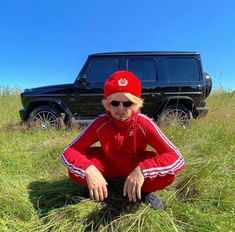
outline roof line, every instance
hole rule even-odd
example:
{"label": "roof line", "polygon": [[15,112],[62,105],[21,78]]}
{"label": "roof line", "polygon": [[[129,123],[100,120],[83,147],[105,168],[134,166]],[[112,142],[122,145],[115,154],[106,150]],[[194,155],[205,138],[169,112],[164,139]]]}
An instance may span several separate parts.
{"label": "roof line", "polygon": [[127,51],[129,52],[125,51],[127,52],[108,52],[98,53],[90,54],[90,56],[101,56],[106,55],[104,56],[115,55],[197,55],[201,54],[199,52],[187,51]]}

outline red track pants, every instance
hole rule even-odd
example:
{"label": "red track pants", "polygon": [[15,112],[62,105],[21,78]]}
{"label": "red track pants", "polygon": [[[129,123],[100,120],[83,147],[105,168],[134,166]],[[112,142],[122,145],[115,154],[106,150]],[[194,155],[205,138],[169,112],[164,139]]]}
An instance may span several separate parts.
{"label": "red track pants", "polygon": [[[130,164],[123,163],[111,161],[103,152],[101,147],[92,147],[87,154],[88,159],[91,160],[92,164],[101,172],[105,179],[110,179],[120,177],[126,177],[137,167],[140,160],[138,160]],[[145,192],[154,192],[158,190],[162,190],[163,189],[169,185],[174,181],[175,177],[176,176],[168,174],[164,176],[156,176],[158,177],[151,179],[146,177],[143,185],[141,189]],[[76,176],[72,173],[69,170],[69,177],[74,181],[82,185],[88,186],[87,185],[86,179]],[[144,151],[144,154],[140,157],[148,158],[157,155],[153,152],[149,151]]]}

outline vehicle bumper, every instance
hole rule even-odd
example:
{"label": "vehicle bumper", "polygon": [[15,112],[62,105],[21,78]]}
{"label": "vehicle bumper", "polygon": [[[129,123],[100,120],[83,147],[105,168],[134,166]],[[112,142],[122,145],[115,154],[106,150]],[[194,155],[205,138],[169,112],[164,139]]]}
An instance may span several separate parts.
{"label": "vehicle bumper", "polygon": [[22,108],[19,110],[19,114],[22,121],[26,121],[26,116],[27,114],[25,109],[23,108]]}
{"label": "vehicle bumper", "polygon": [[196,118],[198,118],[205,117],[208,113],[208,108],[204,107],[197,107],[195,111],[196,111]]}

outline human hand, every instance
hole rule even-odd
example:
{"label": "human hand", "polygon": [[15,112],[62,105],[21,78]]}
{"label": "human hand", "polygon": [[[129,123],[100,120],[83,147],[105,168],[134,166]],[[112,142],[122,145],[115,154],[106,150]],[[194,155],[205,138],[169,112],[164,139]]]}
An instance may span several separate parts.
{"label": "human hand", "polygon": [[91,198],[97,201],[102,201],[105,199],[103,198],[107,198],[108,194],[107,187],[106,188],[107,183],[100,171],[93,165],[91,165],[86,169],[85,174],[85,175],[87,182],[90,195]]}
{"label": "human hand", "polygon": [[123,194],[125,197],[127,193],[128,195],[129,201],[132,201],[133,199],[134,203],[137,199],[141,199],[141,188],[144,182],[144,177],[139,166],[137,166],[130,174],[126,179],[123,190]]}

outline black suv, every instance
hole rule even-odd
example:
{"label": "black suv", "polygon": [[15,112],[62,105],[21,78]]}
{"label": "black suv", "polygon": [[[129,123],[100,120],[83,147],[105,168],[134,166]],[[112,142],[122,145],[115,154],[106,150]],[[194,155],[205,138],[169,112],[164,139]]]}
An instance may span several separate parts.
{"label": "black suv", "polygon": [[205,100],[211,92],[212,84],[209,74],[203,72],[200,53],[196,52],[117,52],[113,53],[101,53],[89,55],[74,83],[59,85],[41,87],[24,90],[21,94],[22,104],[24,108],[19,111],[22,120],[27,121],[32,125],[38,126],[46,129],[51,127],[56,128],[76,122],[81,124],[88,123],[98,115],[105,112],[101,102],[103,95],[103,88],[105,80],[114,72],[118,70],[127,70],[132,72],[142,81],[142,98],[144,98],[144,105],[142,112],[160,123],[179,123],[184,125],[190,122],[191,119],[207,114],[207,110]]}

